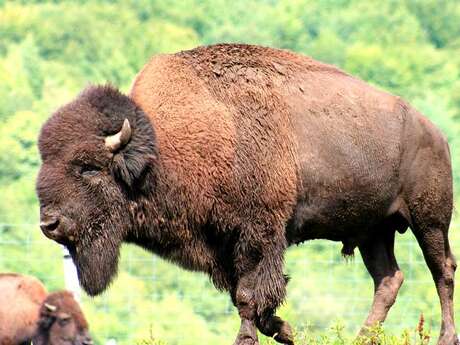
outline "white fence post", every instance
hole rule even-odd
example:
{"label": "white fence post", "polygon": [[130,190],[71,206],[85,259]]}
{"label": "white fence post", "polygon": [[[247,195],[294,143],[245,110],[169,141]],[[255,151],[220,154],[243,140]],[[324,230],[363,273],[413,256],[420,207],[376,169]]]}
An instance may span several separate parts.
{"label": "white fence post", "polygon": [[78,280],[77,272],[76,268],[68,251],[66,247],[63,246],[64,256],[63,256],[65,286],[66,289],[72,292],[76,300],[80,303],[81,301],[81,291],[80,286]]}

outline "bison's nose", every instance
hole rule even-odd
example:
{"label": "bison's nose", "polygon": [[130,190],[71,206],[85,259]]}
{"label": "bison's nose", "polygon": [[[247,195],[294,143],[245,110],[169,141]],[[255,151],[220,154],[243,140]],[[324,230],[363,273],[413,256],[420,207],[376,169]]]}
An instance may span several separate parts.
{"label": "bison's nose", "polygon": [[59,219],[55,217],[51,217],[51,218],[45,220],[40,223],[40,227],[42,231],[46,234],[50,234],[56,230],[58,228],[59,224]]}
{"label": "bison's nose", "polygon": [[58,242],[62,240],[64,235],[62,232],[63,230],[62,221],[57,217],[53,216],[51,217],[47,217],[41,220],[40,227],[44,235],[51,239],[56,241]]}

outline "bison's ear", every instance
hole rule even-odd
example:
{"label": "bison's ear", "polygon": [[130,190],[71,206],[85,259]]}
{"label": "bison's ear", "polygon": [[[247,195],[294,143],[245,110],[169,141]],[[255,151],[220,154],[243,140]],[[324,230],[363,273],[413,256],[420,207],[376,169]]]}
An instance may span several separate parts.
{"label": "bison's ear", "polygon": [[52,312],[41,312],[40,315],[40,317],[38,321],[38,327],[40,330],[44,330],[44,331],[49,329],[53,323],[55,319],[54,314],[53,316]]}
{"label": "bison's ear", "polygon": [[51,316],[42,316],[39,320],[38,324],[40,329],[46,330],[50,328],[54,320],[55,319]]}
{"label": "bison's ear", "polygon": [[143,189],[147,187],[145,180],[152,166],[156,160],[156,156],[154,152],[153,137],[145,134],[142,130],[133,129],[128,119],[125,119],[121,128],[118,132],[105,138],[105,146],[113,155],[112,170],[115,176],[125,183],[130,188]]}

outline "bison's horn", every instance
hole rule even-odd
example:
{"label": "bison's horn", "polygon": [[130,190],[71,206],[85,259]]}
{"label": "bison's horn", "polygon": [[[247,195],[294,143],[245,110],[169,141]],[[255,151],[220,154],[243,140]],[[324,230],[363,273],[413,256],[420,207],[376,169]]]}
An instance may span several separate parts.
{"label": "bison's horn", "polygon": [[53,305],[46,303],[44,305],[49,311],[53,312],[57,310],[57,307]]}
{"label": "bison's horn", "polygon": [[117,151],[128,143],[131,138],[132,130],[128,119],[125,119],[122,126],[121,130],[117,133],[113,135],[109,136],[105,138],[105,144],[108,149],[112,152],[116,152]]}

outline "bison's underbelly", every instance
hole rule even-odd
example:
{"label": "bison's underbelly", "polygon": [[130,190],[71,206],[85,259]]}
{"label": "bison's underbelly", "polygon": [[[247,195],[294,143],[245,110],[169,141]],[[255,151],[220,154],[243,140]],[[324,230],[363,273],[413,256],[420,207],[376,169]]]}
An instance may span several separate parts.
{"label": "bison's underbelly", "polygon": [[395,189],[387,188],[378,192],[370,188],[364,188],[353,190],[339,190],[335,192],[323,186],[324,190],[313,189],[304,196],[297,204],[294,213],[287,226],[288,243],[297,243],[311,239],[326,239],[338,241],[346,241],[352,239],[363,239],[371,235],[376,228],[389,214],[390,207],[396,198]]}

